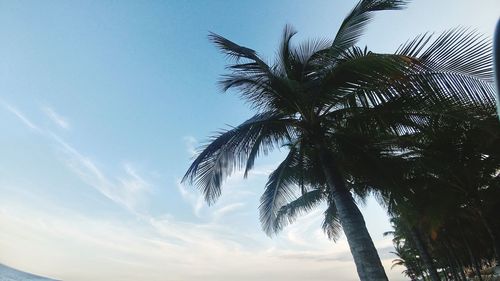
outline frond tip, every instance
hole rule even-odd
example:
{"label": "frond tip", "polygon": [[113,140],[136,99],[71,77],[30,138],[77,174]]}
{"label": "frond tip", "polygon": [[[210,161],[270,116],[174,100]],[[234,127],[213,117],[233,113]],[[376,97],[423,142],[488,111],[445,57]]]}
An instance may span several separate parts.
{"label": "frond tip", "polygon": [[333,50],[337,52],[341,52],[353,46],[360,38],[367,24],[370,22],[373,12],[387,10],[399,10],[405,8],[409,1],[401,0],[361,0],[343,21],[338,31],[335,39],[332,45]]}
{"label": "frond tip", "polygon": [[225,54],[229,57],[236,59],[245,58],[253,61],[257,61],[262,62],[262,61],[254,50],[237,44],[215,33],[210,32],[208,36],[209,40],[213,43]]}

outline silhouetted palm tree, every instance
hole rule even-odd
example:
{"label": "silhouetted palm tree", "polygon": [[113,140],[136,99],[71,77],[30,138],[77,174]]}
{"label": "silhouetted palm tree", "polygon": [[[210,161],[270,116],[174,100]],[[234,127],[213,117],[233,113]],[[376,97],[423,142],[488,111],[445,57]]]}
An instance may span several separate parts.
{"label": "silhouetted palm tree", "polygon": [[[277,61],[270,66],[253,50],[235,43],[215,34],[210,34],[210,39],[229,57],[235,59],[235,63],[228,66],[230,73],[224,76],[221,82],[223,90],[237,89],[243,99],[257,111],[256,115],[239,125],[214,136],[193,162],[184,178],[197,185],[203,192],[208,203],[212,203],[220,196],[222,183],[235,169],[244,169],[246,175],[253,166],[256,157],[280,146],[288,147],[288,155],[270,176],[261,200],[261,220],[265,231],[270,234],[280,230],[286,220],[280,219],[290,212],[292,221],[295,214],[290,203],[302,192],[302,202],[295,201],[303,212],[322,200],[328,200],[326,228],[336,230],[340,224],[346,236],[361,280],[387,280],[382,264],[368,232],[363,218],[350,193],[350,169],[353,163],[369,163],[371,139],[381,134],[406,132],[410,123],[423,122],[429,113],[429,105],[451,99],[457,104],[490,100],[494,91],[491,83],[491,59],[488,54],[489,43],[467,30],[455,30],[445,33],[429,45],[429,36],[420,36],[404,45],[394,54],[376,54],[354,46],[374,11],[401,9],[407,1],[389,0],[365,0],[359,2],[343,22],[333,41],[323,40],[310,41],[295,47],[290,42],[296,32],[290,27],[285,27]],[[367,150],[359,149],[358,145],[364,146]]]}
{"label": "silhouetted palm tree", "polygon": [[[500,202],[498,185],[499,181],[500,157],[500,127],[495,113],[494,104],[482,108],[465,107],[459,112],[443,111],[443,116],[435,116],[414,134],[405,137],[402,150],[407,152],[393,159],[393,164],[384,166],[394,173],[389,177],[374,180],[384,196],[384,202],[393,218],[392,222],[404,239],[413,241],[432,280],[439,280],[434,264],[442,265],[450,270],[455,277],[464,279],[463,266],[473,268],[480,281],[480,260],[495,258],[496,241],[494,231],[499,227],[495,225],[498,209],[493,210]],[[392,186],[390,180],[398,183]]]}
{"label": "silhouetted palm tree", "polygon": [[395,245],[395,250],[390,253],[394,254],[397,258],[392,261],[391,269],[397,266],[403,266],[407,268],[401,272],[412,280],[417,280],[417,276],[423,276],[423,274],[420,268],[421,268],[419,257],[417,252],[405,243],[399,243]]}

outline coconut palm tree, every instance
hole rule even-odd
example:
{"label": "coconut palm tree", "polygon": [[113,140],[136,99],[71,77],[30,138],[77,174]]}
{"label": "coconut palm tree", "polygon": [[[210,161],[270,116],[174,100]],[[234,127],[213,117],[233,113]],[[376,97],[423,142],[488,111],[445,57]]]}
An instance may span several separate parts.
{"label": "coconut palm tree", "polygon": [[[443,222],[449,221],[449,216],[462,213],[469,217],[474,217],[482,226],[490,237],[493,251],[497,260],[498,258],[499,246],[495,231],[497,227],[495,216],[491,216],[493,206],[498,205],[498,190],[500,162],[500,127],[495,112],[495,104],[491,104],[486,108],[474,109],[469,107],[465,113],[455,113],[463,116],[456,119],[444,118],[436,118],[427,127],[423,128],[416,139],[412,157],[417,159],[421,169],[417,174],[421,177],[426,177],[425,184],[429,186],[429,193],[439,191],[450,195],[439,199],[442,204],[434,204],[447,207],[438,213],[442,217],[436,218],[437,214],[428,214],[436,220]],[[430,205],[431,199],[426,199],[427,206],[419,209],[428,211],[434,208]]]}
{"label": "coconut palm tree", "polygon": [[417,276],[424,276],[420,269],[421,267],[419,257],[416,251],[408,246],[406,243],[395,244],[395,250],[390,253],[394,254],[397,258],[392,261],[391,269],[397,266],[403,266],[407,268],[401,272],[412,280],[417,280]]}
{"label": "coconut palm tree", "polygon": [[[432,280],[439,280],[434,264],[436,258],[439,264],[447,264],[453,273],[461,273],[464,265],[473,269],[481,281],[479,259],[494,257],[496,246],[495,237],[491,235],[495,225],[490,217],[491,207],[500,204],[498,193],[498,171],[500,167],[500,126],[495,115],[494,103],[482,108],[464,107],[464,111],[454,112],[443,111],[443,116],[435,116],[416,133],[406,137],[402,149],[408,153],[398,155],[391,166],[386,163],[385,167],[394,172],[391,179],[398,177],[397,186],[392,186],[387,177],[373,180],[373,185],[377,185],[383,196],[384,203],[393,217],[393,224],[407,240],[413,241]],[[434,259],[429,255],[431,243],[436,248],[442,248],[434,251]]]}
{"label": "coconut palm tree", "polygon": [[[277,61],[269,65],[254,50],[237,44],[217,34],[210,34],[210,39],[222,52],[236,61],[228,66],[229,72],[221,80],[222,90],[236,89],[242,98],[258,112],[244,123],[216,134],[201,151],[188,169],[184,179],[198,186],[204,194],[207,202],[211,204],[221,195],[223,181],[237,169],[244,169],[245,177],[252,168],[257,157],[277,147],[287,147],[288,155],[270,176],[261,200],[261,220],[265,231],[271,235],[283,226],[277,218],[281,208],[296,199],[297,194],[328,202],[327,223],[332,222],[333,227],[341,225],[346,236],[361,280],[388,280],[361,213],[354,201],[351,192],[349,167],[354,163],[369,162],[365,152],[369,155],[372,151],[366,145],[366,150],[356,150],[357,144],[386,133],[405,133],[412,122],[424,122],[429,105],[452,99],[456,105],[468,102],[480,103],[493,98],[493,86],[488,82],[492,80],[490,44],[474,33],[458,29],[445,33],[431,43],[429,35],[420,36],[404,45],[394,54],[376,54],[355,46],[364,28],[375,11],[402,9],[407,1],[391,0],[361,0],[344,20],[333,40],[314,40],[295,46],[290,43],[296,32],[289,26],[285,27]],[[349,151],[357,151],[351,157]]]}

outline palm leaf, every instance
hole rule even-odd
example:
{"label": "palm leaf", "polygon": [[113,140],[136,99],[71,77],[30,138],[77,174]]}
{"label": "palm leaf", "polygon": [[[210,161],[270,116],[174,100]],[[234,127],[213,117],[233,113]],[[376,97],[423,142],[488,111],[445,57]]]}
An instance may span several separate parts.
{"label": "palm leaf", "polygon": [[208,37],[210,41],[211,41],[225,54],[229,57],[238,60],[244,58],[252,61],[258,64],[264,71],[269,70],[268,66],[264,62],[257,54],[254,50],[237,44],[215,33],[211,32]]}
{"label": "palm leaf", "polygon": [[328,237],[330,239],[334,241],[338,240],[339,239],[341,234],[342,234],[342,228],[335,204],[334,205],[333,200],[329,200],[328,207],[326,211],[324,213],[325,217],[322,226],[322,228],[325,233]]}
{"label": "palm leaf", "polygon": [[270,227],[264,227],[272,229],[273,233],[277,232],[281,230],[288,225],[294,222],[297,218],[297,217],[310,211],[314,208],[318,206],[326,197],[324,191],[318,189],[313,190],[305,192],[301,196],[281,207],[277,213],[275,218],[273,221],[274,225]]}
{"label": "palm leaf", "polygon": [[408,108],[421,109],[423,105],[433,106],[454,101],[456,106],[475,104],[490,107],[494,104],[495,89],[492,84],[473,75],[457,72],[434,70],[424,62],[401,55],[379,55],[371,53],[361,54],[350,57],[326,74],[321,98],[325,105],[324,112],[341,108],[372,107],[383,104],[405,96],[412,97],[413,101],[408,104]]}
{"label": "palm leaf", "polygon": [[295,193],[292,187],[298,183],[298,175],[296,174],[294,169],[289,168],[296,164],[298,157],[298,152],[296,148],[292,147],[287,156],[277,168],[276,170],[271,173],[265,187],[265,191],[261,197],[259,209],[260,211],[260,218],[264,231],[269,235],[276,232],[278,224],[276,222],[276,218],[280,208],[293,199]]}
{"label": "palm leaf", "polygon": [[198,186],[203,191],[206,200],[210,205],[220,196],[222,183],[235,169],[239,169],[246,166],[246,173],[250,170],[253,165],[255,158],[262,152],[266,153],[285,142],[289,141],[294,136],[293,122],[281,114],[269,112],[264,112],[256,115],[233,129],[221,132],[210,140],[210,144],[206,145],[193,162],[183,178],[184,181],[188,180]]}
{"label": "palm leaf", "polygon": [[278,53],[280,61],[279,61],[278,65],[284,74],[288,77],[292,79],[297,78],[294,75],[294,62],[296,59],[292,51],[291,44],[291,39],[297,32],[292,26],[286,25],[283,32],[282,39]]}
{"label": "palm leaf", "polygon": [[366,26],[372,18],[373,12],[387,10],[396,10],[403,9],[406,5],[408,1],[400,0],[361,0],[353,9],[343,21],[331,46],[331,50],[336,56],[345,50],[355,45],[363,33]]}
{"label": "palm leaf", "polygon": [[[237,62],[226,67],[232,72],[223,76],[219,83],[223,91],[226,91],[233,88],[237,89],[241,96],[255,108],[265,110],[272,108],[290,100],[287,96],[287,93],[293,93],[286,81],[283,79],[260,58],[254,50],[237,44],[221,36],[214,33],[210,33],[209,38],[220,50],[230,58],[234,59]],[[285,36],[293,36],[293,33],[286,34],[285,28]],[[240,59],[246,60],[240,64]]]}
{"label": "palm leaf", "polygon": [[418,60],[421,64],[425,65],[428,69],[433,71],[462,74],[478,78],[487,82],[493,82],[492,43],[490,39],[483,36],[475,31],[464,28],[454,28],[441,34],[432,42],[432,35],[427,34],[421,35],[401,46],[396,52],[396,54],[411,57]]}
{"label": "palm leaf", "polygon": [[304,81],[307,76],[312,72],[317,70],[317,64],[312,63],[315,57],[323,51],[328,49],[332,41],[324,39],[308,40],[295,47],[291,45],[291,39],[297,32],[290,25],[286,25],[283,32],[282,40],[278,54],[279,59],[273,68],[276,69],[279,74],[288,79],[298,81]]}

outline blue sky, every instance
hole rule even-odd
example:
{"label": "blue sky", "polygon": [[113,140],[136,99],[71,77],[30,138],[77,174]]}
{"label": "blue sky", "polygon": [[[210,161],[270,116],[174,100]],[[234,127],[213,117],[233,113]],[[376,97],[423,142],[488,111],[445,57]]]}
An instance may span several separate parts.
{"label": "blue sky", "polygon": [[[320,231],[321,209],[306,216],[271,240],[260,231],[257,206],[267,175],[280,159],[279,152],[259,161],[247,181],[238,173],[226,183],[223,197],[212,207],[207,207],[193,187],[179,184],[196,147],[217,129],[237,124],[250,116],[251,112],[234,94],[221,94],[216,85],[217,77],[224,72],[225,59],[207,40],[208,31],[212,31],[256,50],[269,60],[273,59],[283,26],[290,22],[299,32],[296,43],[304,38],[333,37],[342,19],[356,1],[113,1],[0,1],[0,156],[0,262],[27,271],[68,280],[197,280],[202,276],[207,280],[303,280],[307,275],[307,280],[358,280],[344,238],[335,244],[327,240]],[[458,26],[469,26],[490,35],[500,12],[500,4],[494,0],[472,1],[443,1],[417,0],[406,11],[378,13],[360,44],[378,52],[391,52],[408,39],[427,31],[441,31]],[[390,228],[385,215],[372,199],[363,210],[369,228],[386,266],[390,264],[390,241],[380,234]],[[391,280],[402,280],[400,269],[388,270]]]}

